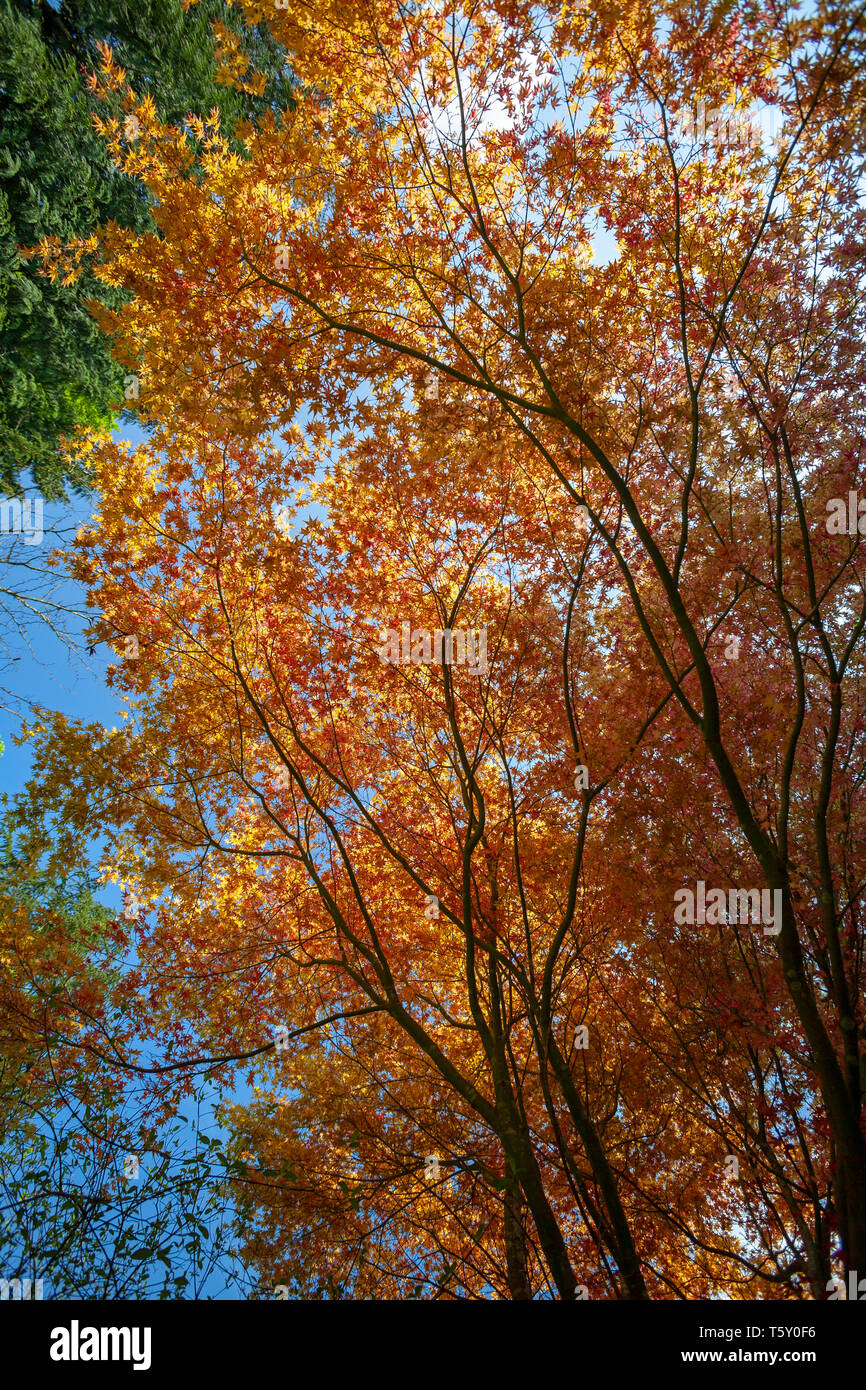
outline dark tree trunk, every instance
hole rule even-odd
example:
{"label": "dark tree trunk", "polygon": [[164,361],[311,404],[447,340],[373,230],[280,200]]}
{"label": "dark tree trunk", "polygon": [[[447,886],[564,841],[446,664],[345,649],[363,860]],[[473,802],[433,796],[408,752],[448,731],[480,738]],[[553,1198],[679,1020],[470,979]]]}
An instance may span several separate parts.
{"label": "dark tree trunk", "polygon": [[504,1234],[509,1292],[512,1300],[531,1300],[532,1296],[528,1273],[524,1226],[523,1225],[523,1205],[519,1190],[515,1189],[506,1189],[504,1196]]}

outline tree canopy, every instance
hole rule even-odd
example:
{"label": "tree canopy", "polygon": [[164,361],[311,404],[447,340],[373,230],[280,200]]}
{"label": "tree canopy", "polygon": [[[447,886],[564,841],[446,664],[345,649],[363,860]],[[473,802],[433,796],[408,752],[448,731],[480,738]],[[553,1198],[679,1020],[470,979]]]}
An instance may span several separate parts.
{"label": "tree canopy", "polygon": [[[626,0],[592,11],[533,4],[245,4],[247,23],[266,23],[288,55],[303,101],[230,139],[211,121],[190,122],[195,148],[142,97],[134,146],[110,117],[100,125],[115,160],[150,191],[153,229],[111,225],[74,245],[46,239],[40,253],[59,281],[99,248],[94,274],[130,297],[100,319],[137,370],[152,435],[138,448],[82,433],[71,457],[97,479],[99,511],[79,539],[74,573],[87,587],[129,716],[114,730],[44,714],[33,724],[35,779],[18,812],[33,833],[50,805],[63,854],[100,832],[108,866],[142,901],[135,1017],[192,1071],[212,1064],[257,1080],[261,1094],[231,1111],[242,1154],[245,1253],[269,1296],[587,1298],[825,1298],[838,1272],[866,1268],[866,1139],[863,1124],[864,565],[858,520],[863,479],[863,21],[848,4],[799,9]],[[123,81],[106,57],[98,91],[110,103]]]}

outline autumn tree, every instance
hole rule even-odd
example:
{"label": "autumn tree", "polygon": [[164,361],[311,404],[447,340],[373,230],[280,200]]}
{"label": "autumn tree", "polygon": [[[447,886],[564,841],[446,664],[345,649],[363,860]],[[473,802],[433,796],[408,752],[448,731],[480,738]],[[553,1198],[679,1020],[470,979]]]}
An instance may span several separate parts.
{"label": "autumn tree", "polygon": [[[430,519],[444,477],[414,453],[419,420],[407,417],[402,451],[366,449],[350,470],[344,457],[313,495],[328,516],[292,539],[291,508],[269,514],[286,482],[277,457],[228,445],[216,456],[209,436],[168,445],[169,487],[157,459],[167,440],[136,451],[106,450],[101,487],[112,514],[110,551],[94,555],[89,536],[80,573],[98,587],[106,634],[124,655],[114,679],[150,694],[140,734],[57,728],[36,769],[39,787],[80,786],[61,814],[83,829],[117,825],[116,842],[152,898],[171,887],[143,949],[149,962],[140,1013],[188,1065],[274,1052],[276,1026],[305,1043],[274,1078],[277,1116],[236,1120],[250,1140],[244,1201],[266,1189],[262,1235],[247,1247],[274,1287],[330,1287],[405,1296],[413,1288],[524,1296],[573,1283],[634,1296],[646,1284],[684,1296],[780,1276],[764,1207],[756,1213],[764,1248],[746,1250],[732,1233],[749,1212],[726,1179],[719,1134],[706,1140],[707,1116],[657,1073],[665,1010],[628,976],[670,911],[663,881],[656,916],[626,924],[623,863],[611,874],[612,783],[651,732],[661,758],[667,693],[645,700],[652,669],[633,665],[630,691],[596,635],[610,615],[603,602],[579,603],[610,577],[609,559],[585,531],[574,538],[556,495],[502,449],[499,506],[475,499],[484,516]],[[472,625],[480,570],[486,577],[480,609],[491,622],[490,672],[424,665],[425,632]],[[468,494],[491,423],[467,417],[461,461],[450,465],[451,495]],[[376,625],[410,613],[416,662],[388,664]],[[653,1050],[635,1021],[652,1004]],[[664,1044],[683,1063],[679,1017]],[[481,831],[471,845],[465,827],[476,797]],[[164,582],[170,573],[186,595],[181,610]],[[677,941],[683,960],[695,956],[689,931]],[[576,1204],[586,1231],[577,1244],[571,1212]],[[390,561],[364,565],[375,544]],[[359,1136],[351,1171],[343,1144]],[[718,1070],[700,1068],[709,1094]],[[683,1235],[703,1254],[684,1258]],[[640,820],[624,793],[621,814]],[[383,1246],[371,1262],[370,1229]]]}
{"label": "autumn tree", "polygon": [[[265,1053],[270,1022],[304,1042],[279,1120],[285,1143],[245,1121],[253,1149],[309,1159],[316,1122],[358,1134],[355,1187],[333,1157],[307,1164],[306,1196],[269,1194],[257,1257],[274,1273],[281,1229],[321,1216],[319,1258],[340,1286],[402,1290],[439,1259],[467,1292],[611,1296],[820,1295],[834,1263],[866,1268],[866,1147],[861,1119],[863,579],[859,540],[862,384],[862,10],[619,4],[594,13],[377,4],[309,9],[244,7],[251,22],[267,18],[309,97],[286,120],[246,134],[240,159],[215,129],[200,124],[202,179],[184,180],[185,138],[141,106],[136,168],[154,195],[158,237],[106,229],[106,274],[135,297],[110,324],[140,368],[155,442],[127,456],[103,442],[93,455],[104,503],[79,560],[132,703],[129,727],[112,735],[56,724],[41,744],[39,769],[71,789],[71,825],[108,824],[159,909],[146,942],[148,1023],[222,1054]],[[435,1141],[504,1192],[497,1217],[444,1229],[413,1188],[399,1122],[441,1089]],[[773,917],[674,916],[682,884],[768,895]],[[346,1052],[346,1078],[368,1075],[378,1108],[335,1107],[316,1073]],[[366,1264],[377,1201],[393,1213],[402,1182],[413,1243],[388,1240]],[[486,630],[486,669],[442,658],[443,632]],[[599,226],[617,241],[605,264],[592,252]],[[45,246],[60,275],[81,254]],[[725,1159],[743,1161],[743,1182],[724,1183]]]}

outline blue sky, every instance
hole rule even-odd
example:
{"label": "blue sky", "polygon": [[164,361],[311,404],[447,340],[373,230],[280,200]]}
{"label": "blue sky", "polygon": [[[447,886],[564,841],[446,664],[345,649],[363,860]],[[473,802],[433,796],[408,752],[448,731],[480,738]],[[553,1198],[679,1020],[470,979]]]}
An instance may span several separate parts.
{"label": "blue sky", "polygon": [[[4,626],[5,639],[0,656],[0,686],[5,690],[0,711],[0,738],[4,746],[0,761],[0,789],[11,800],[23,788],[31,772],[32,756],[29,744],[14,744],[29,704],[39,704],[72,717],[114,725],[120,722],[120,693],[110,690],[105,681],[106,667],[117,655],[103,644],[89,655],[83,640],[85,593],[77,582],[67,578],[50,592],[50,601],[77,610],[81,616],[67,614],[64,618],[72,643],[65,642],[35,616],[28,621],[22,633],[11,629],[8,621]],[[93,508],[92,497],[77,497],[66,503],[45,504],[43,544],[23,546],[20,538],[0,536],[0,587],[14,591],[32,573],[18,568],[22,561],[41,570],[48,552],[58,547],[67,549],[78,526],[90,519]],[[202,1285],[203,1296],[216,1299],[238,1297],[233,1280],[217,1272]],[[97,895],[110,908],[122,909],[122,898],[116,885],[106,885]],[[218,1132],[208,1103],[201,1113],[202,1126],[212,1135]],[[117,431],[117,436],[136,444],[142,437],[142,431],[127,426]],[[193,1103],[182,1108],[181,1116],[190,1122],[189,1143],[194,1143],[191,1123],[196,1117]],[[234,1099],[249,1099],[249,1090],[243,1083],[231,1094]],[[8,596],[4,601],[8,611],[15,611],[15,600]],[[217,1099],[217,1087],[208,1087],[211,1100]],[[44,595],[47,591],[38,580],[35,591]],[[46,1281],[46,1292],[50,1297],[50,1279]]]}

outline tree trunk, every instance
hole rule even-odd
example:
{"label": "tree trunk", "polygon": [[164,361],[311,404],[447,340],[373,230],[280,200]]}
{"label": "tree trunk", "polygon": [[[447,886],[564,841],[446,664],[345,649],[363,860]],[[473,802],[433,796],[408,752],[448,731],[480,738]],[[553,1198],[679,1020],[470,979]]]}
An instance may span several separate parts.
{"label": "tree trunk", "polygon": [[504,1231],[508,1284],[511,1300],[532,1300],[532,1293],[529,1282],[523,1221],[523,1205],[519,1190],[508,1188],[504,1194]]}

